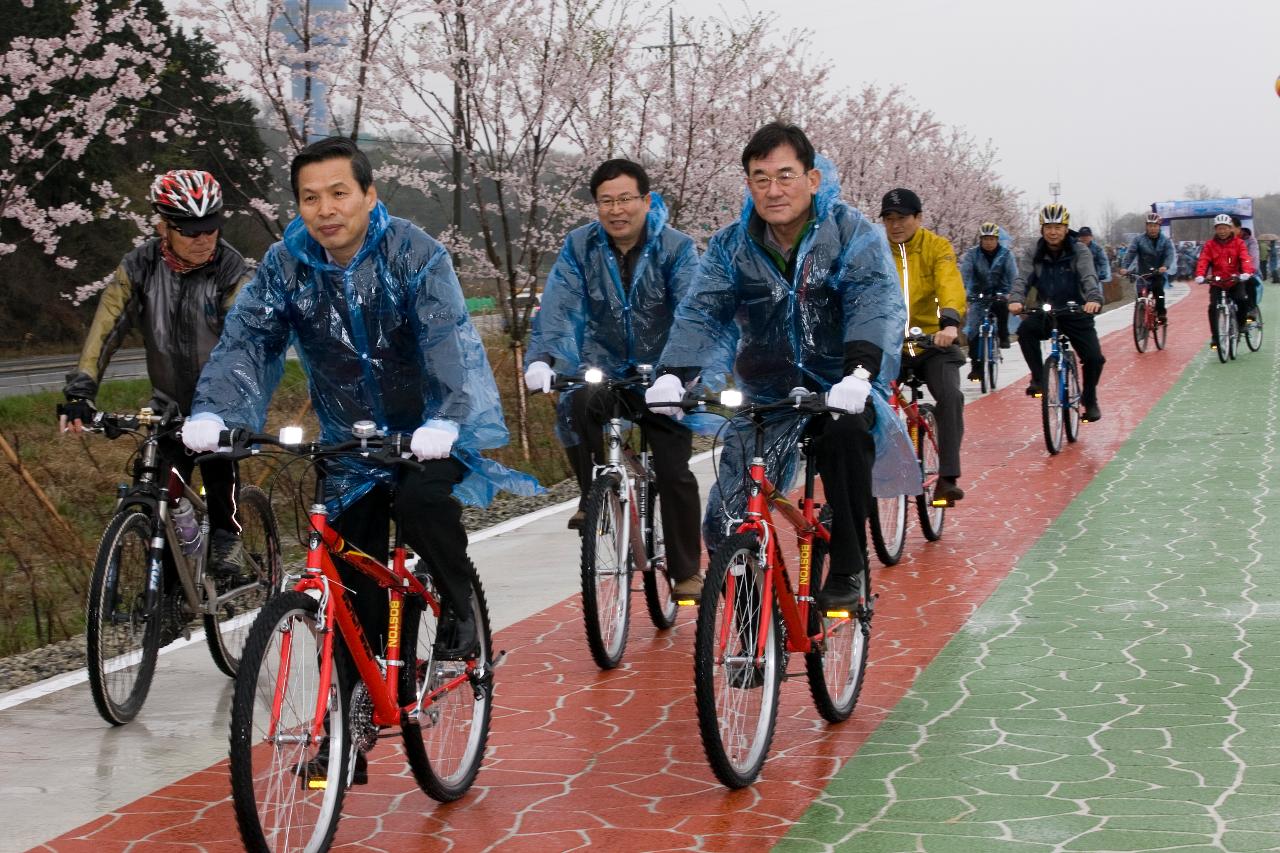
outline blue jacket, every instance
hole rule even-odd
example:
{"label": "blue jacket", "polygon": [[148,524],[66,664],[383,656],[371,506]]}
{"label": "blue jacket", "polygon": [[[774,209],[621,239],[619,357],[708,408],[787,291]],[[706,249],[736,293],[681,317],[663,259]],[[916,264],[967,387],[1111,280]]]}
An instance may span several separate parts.
{"label": "blue jacket", "polygon": [[1128,272],[1148,273],[1162,266],[1167,267],[1167,273],[1171,278],[1177,270],[1177,255],[1174,245],[1168,236],[1161,232],[1155,241],[1151,240],[1145,233],[1135,236],[1125,254],[1125,267]]}
{"label": "blue jacket", "polygon": [[875,374],[873,399],[878,415],[875,431],[877,449],[876,488],[877,495],[917,494],[920,490],[919,470],[904,429],[887,404],[888,381],[897,377],[907,313],[899,278],[883,232],[841,199],[834,163],[819,157],[822,181],[813,201],[813,222],[797,248],[789,279],[751,233],[755,211],[748,193],[739,220],[716,233],[709,242],[692,289],[680,304],[661,363],[671,369],[698,368],[705,384],[715,391],[725,386],[731,372],[738,388],[754,401],[776,401],[797,385],[824,391],[844,377],[846,357],[858,352],[860,364]]}
{"label": "blue jacket", "polygon": [[1088,247],[1091,253],[1097,276],[1099,283],[1105,284],[1110,281],[1112,277],[1110,264],[1103,249],[1095,241],[1089,243]]}
{"label": "blue jacket", "polygon": [[[497,388],[480,338],[470,321],[449,254],[440,243],[406,220],[390,217],[381,202],[371,212],[365,241],[346,269],[333,264],[299,218],[289,224],[283,241],[270,247],[254,278],[243,288],[198,384],[192,412],[218,414],[230,426],[262,431],[271,396],[282,375],[289,346],[298,351],[325,443],[346,440],[354,423],[367,418],[388,431],[410,432],[430,421],[449,421],[459,429],[454,454],[472,470],[454,492],[464,500],[485,504],[498,487],[530,494],[537,482],[481,457],[477,451],[506,445],[508,437]],[[387,468],[351,463],[330,480],[335,508],[345,507],[391,473]]]}
{"label": "blue jacket", "polygon": [[975,295],[986,293],[1009,294],[1017,275],[1017,263],[1012,252],[1005,245],[998,245],[993,260],[989,261],[980,246],[974,246],[961,257],[960,269],[967,295],[971,300]]}

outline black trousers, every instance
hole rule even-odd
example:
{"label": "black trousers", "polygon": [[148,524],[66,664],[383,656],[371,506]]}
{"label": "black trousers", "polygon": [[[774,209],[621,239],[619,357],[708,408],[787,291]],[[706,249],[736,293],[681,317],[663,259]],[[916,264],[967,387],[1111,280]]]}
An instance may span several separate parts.
{"label": "black trousers", "polygon": [[[651,413],[644,406],[643,399],[637,392],[620,390],[626,417],[639,425],[652,452],[654,472],[660,504],[669,578],[678,582],[698,573],[700,554],[700,519],[702,507],[698,482],[688,467],[692,449],[692,432],[672,418]],[[576,453],[569,449],[581,491],[580,507],[584,506],[592,481],[593,465],[606,462],[602,430],[612,415],[612,392],[602,388],[585,388],[574,393],[571,399],[574,422],[583,441]]]}
{"label": "black trousers", "polygon": [[[1087,405],[1097,404],[1097,386],[1106,360],[1102,353],[1093,316],[1081,313],[1061,315],[1057,319],[1059,328],[1066,334],[1076,352],[1082,367],[1082,404]],[[1032,311],[1025,314],[1018,331],[1020,347],[1031,373],[1032,381],[1038,384],[1043,380],[1043,358],[1039,342],[1049,338],[1049,324],[1042,312]]]}
{"label": "black trousers", "polygon": [[[1167,275],[1152,272],[1150,280],[1145,285],[1155,299],[1157,315],[1161,317],[1165,316],[1167,312],[1165,294],[1165,289],[1167,282]],[[1140,284],[1139,287],[1144,286]]]}
{"label": "black trousers", "polygon": [[[215,459],[200,463],[201,477],[211,530],[221,530],[238,534],[240,528],[235,519],[237,488],[235,464],[227,459]],[[194,457],[178,439],[167,436],[159,439],[158,448],[161,458],[175,469],[186,483],[190,486],[195,465]]]}
{"label": "black trousers", "polygon": [[814,454],[826,501],[832,512],[830,551],[831,575],[851,576],[867,566],[867,519],[871,511],[871,479],[875,456],[875,444],[871,431],[875,423],[875,410],[869,406],[858,415],[843,415],[838,420],[824,414],[810,421],[807,432],[812,438],[811,450]]}
{"label": "black trousers", "polygon": [[904,380],[910,371],[922,379],[936,402],[935,411],[938,423],[939,477],[957,478],[961,475],[960,450],[964,432],[963,412],[964,398],[960,386],[959,367],[965,363],[964,355],[957,345],[944,348],[927,348],[914,356],[903,353],[899,381]]}
{"label": "black trousers", "polygon": [[[466,469],[459,461],[451,459],[424,461],[422,470],[402,469],[395,490],[381,483],[330,522],[343,537],[374,558],[386,562],[390,553],[390,520],[398,519],[406,542],[427,566],[446,606],[456,613],[465,611],[470,605],[471,589],[467,573],[457,570],[467,562],[467,536],[461,520],[462,506],[452,495],[452,486],[461,481]],[[385,646],[389,603],[388,594],[369,577],[339,560],[338,570],[352,597],[353,609],[376,653]],[[406,613],[404,644],[408,645],[416,635],[416,622]]]}

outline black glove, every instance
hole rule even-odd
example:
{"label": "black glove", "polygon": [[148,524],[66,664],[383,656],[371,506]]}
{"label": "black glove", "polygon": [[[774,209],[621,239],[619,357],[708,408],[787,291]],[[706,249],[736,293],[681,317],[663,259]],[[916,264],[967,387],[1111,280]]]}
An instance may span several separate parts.
{"label": "black glove", "polygon": [[68,424],[78,420],[85,426],[91,425],[97,411],[92,400],[84,398],[71,398],[66,403],[58,405],[57,412],[60,418],[64,415]]}

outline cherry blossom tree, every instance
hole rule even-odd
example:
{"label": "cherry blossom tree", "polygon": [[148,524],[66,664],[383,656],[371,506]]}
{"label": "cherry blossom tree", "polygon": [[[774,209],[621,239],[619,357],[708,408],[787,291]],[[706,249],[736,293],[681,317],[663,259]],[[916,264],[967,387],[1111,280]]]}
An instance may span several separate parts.
{"label": "cherry blossom tree", "polygon": [[[142,101],[153,92],[167,57],[164,36],[135,1],[85,2],[75,5],[66,34],[46,37],[15,36],[0,56],[0,156],[6,163],[0,170],[0,258],[16,251],[20,242],[30,240],[65,269],[75,268],[76,260],[59,252],[61,237],[68,227],[121,213],[119,195],[108,179],[91,182],[81,197],[69,197],[66,187],[84,181],[83,160],[96,144],[126,145]],[[23,0],[24,7],[32,8],[35,0]]]}

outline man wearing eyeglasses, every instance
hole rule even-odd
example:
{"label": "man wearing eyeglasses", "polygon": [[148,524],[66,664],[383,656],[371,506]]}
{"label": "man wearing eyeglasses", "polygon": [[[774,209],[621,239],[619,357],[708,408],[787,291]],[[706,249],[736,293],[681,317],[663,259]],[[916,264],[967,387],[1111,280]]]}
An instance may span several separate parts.
{"label": "man wearing eyeglasses", "polygon": [[[132,327],[141,330],[157,410],[174,403],[183,415],[189,414],[197,380],[221,334],[226,316],[242,286],[253,274],[241,254],[219,237],[223,221],[221,188],[214,176],[204,171],[178,170],[157,176],[148,197],[158,217],[157,235],[126,255],[103,290],[78,363],[63,389],[67,402],[58,409],[61,430],[77,432],[90,423],[96,411],[94,401],[107,366]],[[245,563],[234,515],[234,468],[229,461],[215,460],[200,465],[206,493],[213,544],[212,572],[232,578],[243,572]],[[165,458],[189,482],[194,465],[178,440],[166,437],[159,446]],[[175,639],[180,625],[165,624],[164,641]],[[165,585],[180,596],[178,584]],[[165,614],[178,611],[165,607]]]}
{"label": "man wearing eyeglasses", "polygon": [[[625,159],[611,159],[598,166],[588,184],[596,205],[597,220],[570,232],[545,286],[526,358],[526,384],[531,391],[548,391],[556,372],[578,373],[596,367],[613,379],[634,375],[639,364],[655,365],[668,338],[676,307],[689,289],[699,261],[692,238],[666,225],[669,214],[660,195],[650,191],[649,177],[640,165]],[[669,572],[677,598],[695,600],[701,592],[699,519],[702,508],[697,480],[689,469],[693,433],[674,418],[649,412],[638,393],[622,392],[623,401],[643,431],[652,449]],[[604,391],[581,389],[561,401],[557,434],[569,452],[581,490],[579,509],[570,520],[570,529],[581,527],[595,464],[604,464],[603,427],[613,411]]]}
{"label": "man wearing eyeglasses", "polygon": [[933,345],[925,348],[908,343],[904,349],[902,373],[911,372],[923,379],[936,404],[939,450],[939,475],[933,499],[955,503],[965,495],[957,483],[960,474],[960,449],[964,432],[963,413],[964,397],[960,388],[959,369],[966,361],[956,342],[966,307],[964,283],[953,248],[947,239],[923,227],[922,201],[914,191],[897,187],[883,196],[881,215],[909,309],[909,327],[918,328],[932,337]]}
{"label": "man wearing eyeglasses", "polygon": [[[827,393],[827,403],[850,414],[807,418],[786,410],[766,415],[766,471],[771,482],[786,485],[796,469],[798,443],[808,434],[831,514],[830,573],[816,599],[820,608],[852,608],[863,594],[858,579],[866,565],[866,521],[874,492],[885,496],[920,493],[920,475],[904,432],[888,408],[886,379],[896,377],[906,310],[885,238],[859,211],[842,201],[833,163],[817,156],[803,129],[776,121],[761,128],[746,145],[741,158],[748,193],[739,220],[712,236],[692,289],[680,305],[661,362],[664,372],[646,395],[652,406],[676,403],[697,375],[713,391],[724,386],[729,372],[749,403],[781,401],[796,386]],[[753,451],[754,430],[735,421],[725,437],[719,476],[709,498],[703,533],[709,549],[714,551],[745,507],[744,473]]]}

